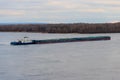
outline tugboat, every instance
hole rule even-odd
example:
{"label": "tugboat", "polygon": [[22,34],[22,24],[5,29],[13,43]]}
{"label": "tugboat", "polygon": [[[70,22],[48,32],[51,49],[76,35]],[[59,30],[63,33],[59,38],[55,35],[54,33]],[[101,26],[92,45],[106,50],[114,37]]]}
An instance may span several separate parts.
{"label": "tugboat", "polygon": [[33,40],[29,40],[28,37],[24,37],[23,39],[16,41],[9,43],[12,45],[23,45],[34,44]]}

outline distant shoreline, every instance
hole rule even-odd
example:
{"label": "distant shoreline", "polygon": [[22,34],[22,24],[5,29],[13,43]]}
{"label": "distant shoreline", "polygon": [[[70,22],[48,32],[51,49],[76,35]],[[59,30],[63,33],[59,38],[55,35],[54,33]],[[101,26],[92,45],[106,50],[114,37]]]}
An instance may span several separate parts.
{"label": "distant shoreline", "polygon": [[80,33],[84,34],[89,33],[120,33],[120,23],[72,23],[74,24],[70,23],[72,24],[1,24],[0,27],[0,32],[35,32],[39,33],[37,32],[44,33]]}

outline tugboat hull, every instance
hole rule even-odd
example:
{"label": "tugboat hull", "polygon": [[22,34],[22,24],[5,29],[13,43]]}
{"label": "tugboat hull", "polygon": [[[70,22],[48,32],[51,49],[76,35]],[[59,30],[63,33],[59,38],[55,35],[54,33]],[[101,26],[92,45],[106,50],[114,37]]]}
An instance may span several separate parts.
{"label": "tugboat hull", "polygon": [[16,42],[12,42],[9,44],[14,45],[24,45],[35,44],[32,42],[26,43]]}

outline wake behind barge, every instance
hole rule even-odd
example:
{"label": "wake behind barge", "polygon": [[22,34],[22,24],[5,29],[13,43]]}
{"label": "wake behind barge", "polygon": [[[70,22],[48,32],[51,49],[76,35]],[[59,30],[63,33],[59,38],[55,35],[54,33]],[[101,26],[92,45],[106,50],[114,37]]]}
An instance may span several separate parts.
{"label": "wake behind barge", "polygon": [[96,41],[105,40],[109,40],[112,38],[109,36],[95,36],[93,37],[87,37],[73,38],[66,38],[58,39],[54,39],[40,40],[26,40],[27,37],[24,37],[24,40],[15,41],[10,43],[12,45],[23,45],[36,44],[42,44],[55,43],[59,43],[72,42],[76,42],[89,41]]}

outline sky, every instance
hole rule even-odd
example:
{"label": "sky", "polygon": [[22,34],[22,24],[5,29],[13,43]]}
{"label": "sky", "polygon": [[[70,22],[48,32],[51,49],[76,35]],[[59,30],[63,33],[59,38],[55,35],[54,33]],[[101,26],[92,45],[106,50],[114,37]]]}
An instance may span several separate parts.
{"label": "sky", "polygon": [[110,22],[114,23],[115,22],[119,22],[120,20],[120,0],[0,0],[0,23],[106,23]]}

